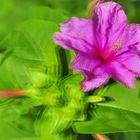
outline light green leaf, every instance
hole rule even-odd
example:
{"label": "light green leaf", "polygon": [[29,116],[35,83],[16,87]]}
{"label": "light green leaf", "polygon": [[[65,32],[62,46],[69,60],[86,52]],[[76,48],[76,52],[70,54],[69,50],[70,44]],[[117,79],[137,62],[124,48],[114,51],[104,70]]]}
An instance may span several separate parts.
{"label": "light green leaf", "polygon": [[7,15],[12,8],[13,4],[12,0],[1,0],[0,9],[0,18],[1,18]]}
{"label": "light green leaf", "polygon": [[58,26],[55,23],[47,21],[41,20],[30,20],[23,23],[2,42],[0,47],[2,48],[6,48],[6,50],[1,57],[0,74],[0,89],[17,89],[26,88],[24,87],[28,85],[39,86],[44,86],[44,83],[47,87],[48,86],[56,81],[61,75],[61,64],[59,58],[58,47],[56,47],[52,39],[53,34],[58,30]]}
{"label": "light green leaf", "polygon": [[139,132],[140,130],[140,107],[139,109],[140,103],[140,97],[139,92],[140,82],[138,81],[137,80],[135,89],[131,90],[119,84],[110,85],[110,87],[106,93],[105,92],[105,96],[107,96],[112,100],[107,102],[102,103],[98,103],[93,107],[91,107],[90,113],[89,113],[91,117],[90,119],[84,122],[76,122],[73,127],[75,131],[75,132],[80,133],[85,133],[83,134],[89,133],[87,134],[106,133],[126,132]]}
{"label": "light green leaf", "polygon": [[[80,75],[71,75],[73,76],[69,76],[60,82],[60,84],[54,90],[52,86],[50,90],[48,88],[46,91],[46,95],[45,100],[46,98],[46,105],[50,99],[52,104],[48,104],[47,108],[44,111],[39,121],[38,119],[37,131],[42,138],[52,140],[56,139],[57,140],[76,140],[76,136],[75,135],[71,129],[72,122],[76,120],[83,120],[84,118],[85,117],[83,112],[84,110],[85,105],[83,101],[84,97],[84,93],[80,91],[80,88],[79,83],[82,78]],[[54,100],[55,98],[57,102],[52,101],[51,97],[56,94],[55,93],[55,91],[57,96],[54,96]]]}

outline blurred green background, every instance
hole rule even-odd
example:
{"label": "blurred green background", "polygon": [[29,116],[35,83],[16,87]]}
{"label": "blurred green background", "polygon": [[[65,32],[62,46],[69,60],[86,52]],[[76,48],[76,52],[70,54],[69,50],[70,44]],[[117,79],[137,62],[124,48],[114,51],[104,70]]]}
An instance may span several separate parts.
{"label": "blurred green background", "polygon": [[[75,16],[82,17],[86,16],[86,12],[87,8],[88,0],[1,0],[0,7],[0,39],[8,32],[12,30],[17,25],[21,22],[31,17],[31,14],[35,8],[42,6],[47,6],[54,9],[62,9],[68,12],[69,12],[69,16]],[[117,0],[115,1],[121,3],[125,10],[128,16],[128,21],[131,22],[136,23],[140,22],[140,18],[139,13],[140,15],[140,1],[138,0]],[[36,12],[36,13],[39,17],[41,13],[41,11],[38,11],[39,13]],[[47,14],[46,12],[46,16],[52,16]]]}
{"label": "blurred green background", "polygon": [[[44,9],[44,7],[48,7],[56,10],[58,9],[62,11],[69,17],[73,16],[82,17],[86,17],[87,15],[87,10],[88,0],[0,0],[0,40],[1,40],[10,32],[15,28],[22,22],[28,19],[32,18],[36,18],[49,17],[49,19],[56,17],[58,19],[58,23],[63,20],[60,19],[59,13],[54,16],[55,15],[48,14],[47,13]],[[120,3],[124,8],[128,17],[128,22],[131,23],[140,23],[140,1],[138,0],[116,0],[116,2]],[[140,134],[138,133],[120,133],[118,134],[110,134],[109,137],[113,140],[140,140]],[[88,135],[79,135],[79,140],[90,140],[92,136]]]}

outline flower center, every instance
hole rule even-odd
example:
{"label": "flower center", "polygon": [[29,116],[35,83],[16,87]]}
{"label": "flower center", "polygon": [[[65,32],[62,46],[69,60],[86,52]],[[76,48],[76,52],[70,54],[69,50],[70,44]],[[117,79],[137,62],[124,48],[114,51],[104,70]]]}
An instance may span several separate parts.
{"label": "flower center", "polygon": [[97,58],[103,63],[104,63],[108,62],[112,60],[114,56],[114,53],[109,50],[104,48],[100,48],[97,52]]}
{"label": "flower center", "polygon": [[97,55],[96,55],[99,60],[103,63],[105,63],[113,60],[114,58],[115,53],[118,51],[120,50],[118,49],[121,49],[124,44],[124,40],[122,39],[118,39],[116,42],[111,44],[110,46],[106,47],[98,47],[97,51]]}

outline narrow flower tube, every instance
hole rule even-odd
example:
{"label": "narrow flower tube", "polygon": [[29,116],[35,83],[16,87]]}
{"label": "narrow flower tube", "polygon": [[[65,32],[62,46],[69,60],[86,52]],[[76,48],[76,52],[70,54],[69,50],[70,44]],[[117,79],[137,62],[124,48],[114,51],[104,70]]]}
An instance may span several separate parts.
{"label": "narrow flower tube", "polygon": [[24,92],[20,90],[1,90],[0,93],[0,98],[7,98],[11,97],[20,96],[24,94]]}

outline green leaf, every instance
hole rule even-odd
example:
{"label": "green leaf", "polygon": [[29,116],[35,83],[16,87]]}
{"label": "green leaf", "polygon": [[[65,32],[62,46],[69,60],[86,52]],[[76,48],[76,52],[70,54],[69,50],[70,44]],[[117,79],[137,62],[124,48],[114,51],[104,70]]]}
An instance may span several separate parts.
{"label": "green leaf", "polygon": [[25,0],[21,1],[17,0],[1,0],[0,11],[0,40],[8,33],[14,29],[22,22],[29,19],[39,19],[53,21],[57,23],[63,22],[67,20],[69,13],[63,10],[59,9],[48,8],[48,4],[45,5],[43,1],[45,0],[39,1],[41,0]]}
{"label": "green leaf", "polygon": [[103,133],[107,133],[126,132],[139,132],[140,130],[140,107],[139,109],[140,103],[140,99],[139,90],[140,82],[138,81],[137,80],[135,89],[131,90],[119,84],[110,85],[110,87],[108,90],[105,94],[105,96],[107,96],[112,100],[107,102],[102,103],[98,103],[93,107],[91,107],[91,109],[89,113],[90,117],[90,119],[84,122],[76,122],[73,127],[75,132],[78,133],[90,134]]}
{"label": "green leaf", "polygon": [[60,9],[53,9],[46,6],[39,6],[34,8],[33,8],[28,12],[27,17],[27,18],[32,19],[40,19],[52,21],[57,23],[61,23],[66,21],[68,19],[69,13],[67,11]]}
{"label": "green leaf", "polygon": [[59,58],[59,51],[58,47],[56,47],[52,39],[53,34],[58,30],[58,26],[55,23],[47,21],[41,20],[30,20],[23,23],[13,32],[1,43],[0,48],[4,48],[7,50],[1,55],[0,76],[0,89],[22,89],[26,87],[27,85],[30,86],[40,87],[41,86],[49,86],[57,80],[61,75],[61,64]]}
{"label": "green leaf", "polygon": [[19,138],[16,138],[12,139],[14,138],[2,139],[5,140],[42,140],[38,137],[27,137],[21,138],[17,137]]}
{"label": "green leaf", "polygon": [[87,7],[87,5],[89,1],[87,0],[75,0],[77,1],[73,0],[66,0],[68,1],[64,0],[45,0],[47,4],[51,5],[56,8],[57,7],[68,10],[69,11],[73,14],[72,15],[76,13],[77,14],[79,15],[79,13],[82,11],[82,14],[80,14],[81,15],[83,16],[85,12],[85,10]]}
{"label": "green leaf", "polygon": [[20,138],[25,138],[35,137],[36,134],[35,133],[34,125],[33,125],[36,118],[37,109],[36,111],[31,104],[24,98],[12,98],[10,99],[6,99],[0,100],[0,123],[1,121],[0,130],[0,139],[3,140],[7,140],[16,139],[20,140]]}

